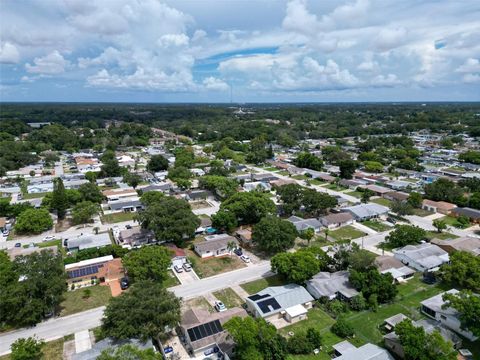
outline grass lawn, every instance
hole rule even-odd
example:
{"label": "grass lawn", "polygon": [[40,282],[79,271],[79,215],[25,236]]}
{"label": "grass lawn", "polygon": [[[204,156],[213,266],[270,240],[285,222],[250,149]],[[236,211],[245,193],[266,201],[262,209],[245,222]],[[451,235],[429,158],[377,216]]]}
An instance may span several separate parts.
{"label": "grass lawn", "polygon": [[230,288],[225,289],[214,292],[213,291],[213,295],[219,300],[222,301],[227,308],[240,307],[244,302],[235,292],[235,291]]}
{"label": "grass lawn", "polygon": [[386,231],[391,229],[393,228],[381,222],[372,220],[368,220],[360,223],[378,232],[381,232]]}
{"label": "grass lawn", "polygon": [[446,232],[439,233],[436,231],[428,231],[427,234],[427,238],[430,239],[436,238],[442,240],[451,240],[459,237],[460,236]]}
{"label": "grass lawn", "polygon": [[[439,219],[443,221],[448,225],[451,226],[458,228],[464,228],[457,220],[455,217],[449,216],[445,216]],[[469,224],[467,227],[470,226]]]}
{"label": "grass lawn", "polygon": [[22,196],[24,200],[31,199],[43,198],[49,192],[44,192],[40,193],[26,193],[22,194]]}
{"label": "grass lawn", "polygon": [[346,188],[339,186],[335,184],[330,184],[325,187],[331,190],[337,191],[341,191],[346,190]]}
{"label": "grass lawn", "polygon": [[362,192],[358,191],[349,191],[344,193],[347,195],[353,196],[360,199],[362,196]]}
{"label": "grass lawn", "polygon": [[190,299],[185,301],[183,304],[186,309],[197,308],[199,308],[208,311],[209,313],[213,313],[216,311],[215,310],[212,305],[208,302],[206,298],[202,296],[199,297]]}
{"label": "grass lawn", "polygon": [[254,294],[268,287],[273,286],[278,286],[283,285],[286,283],[277,275],[273,275],[273,276],[256,280],[254,281],[245,283],[240,285],[249,295]]}
{"label": "grass lawn", "polygon": [[197,256],[192,250],[186,249],[187,255],[195,271],[200,278],[203,278],[234,270],[246,267],[245,263],[236,256],[213,257],[209,258],[203,259]]}
{"label": "grass lawn", "polygon": [[285,170],[281,170],[277,172],[279,173],[278,174],[285,176],[289,176],[289,172]]}
{"label": "grass lawn", "polygon": [[[67,337],[63,338],[48,342],[46,342],[44,347],[43,350],[43,355],[42,360],[62,360],[63,358],[63,347]],[[0,356],[0,360],[10,360],[12,356],[8,355],[2,355],[4,356]]]}
{"label": "grass lawn", "polygon": [[40,248],[42,248],[52,246],[57,246],[59,252],[65,256],[65,249],[63,246],[61,238],[48,241],[35,244]]}
{"label": "grass lawn", "polygon": [[277,168],[275,167],[264,167],[265,170],[268,171],[274,172],[280,169]]}
{"label": "grass lawn", "polygon": [[319,185],[319,186],[327,184],[325,183],[327,182],[317,179],[314,179],[310,180],[310,183],[313,185]]}
{"label": "grass lawn", "polygon": [[415,208],[414,211],[414,215],[420,216],[421,217],[425,217],[433,214],[434,213],[423,209]]}
{"label": "grass lawn", "polygon": [[168,271],[168,279],[163,283],[166,288],[172,287],[175,286],[180,285],[180,281],[178,279],[172,272],[173,271]]}
{"label": "grass lawn", "polygon": [[365,233],[357,229],[352,226],[348,225],[335,230],[329,232],[329,236],[337,241],[342,241],[355,239],[366,235]]}
{"label": "grass lawn", "polygon": [[116,213],[104,215],[101,218],[102,223],[109,223],[107,224],[122,222],[133,220],[135,213],[133,212],[122,212],[120,213]]}
{"label": "grass lawn", "polygon": [[305,175],[296,175],[292,176],[293,179],[300,180],[305,180],[312,179],[310,178]]}
{"label": "grass lawn", "polygon": [[[65,300],[60,304],[61,310],[60,316],[64,316],[94,308],[101,306],[106,305],[111,297],[111,291],[109,286],[97,285],[66,292],[64,295]],[[84,292],[88,288],[91,292],[90,297],[86,299],[83,298]]]}
{"label": "grass lawn", "polygon": [[388,207],[391,207],[389,206],[393,203],[390,200],[382,198],[378,198],[376,199],[370,200],[371,202]]}

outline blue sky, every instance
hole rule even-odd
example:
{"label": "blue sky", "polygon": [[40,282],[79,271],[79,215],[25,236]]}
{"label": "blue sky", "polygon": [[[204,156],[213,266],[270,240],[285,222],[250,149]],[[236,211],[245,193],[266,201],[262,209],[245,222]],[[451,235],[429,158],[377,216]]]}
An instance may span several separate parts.
{"label": "blue sky", "polygon": [[231,89],[234,102],[431,101],[480,101],[480,2],[476,0],[453,1],[437,0],[350,0],[344,1],[312,0],[67,0],[5,0],[0,3],[0,101],[202,102],[229,102]]}

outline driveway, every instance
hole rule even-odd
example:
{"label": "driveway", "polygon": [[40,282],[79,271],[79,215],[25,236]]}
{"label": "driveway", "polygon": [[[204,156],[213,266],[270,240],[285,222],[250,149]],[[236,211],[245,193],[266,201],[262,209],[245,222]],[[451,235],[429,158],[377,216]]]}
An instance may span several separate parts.
{"label": "driveway", "polygon": [[180,273],[174,270],[172,270],[175,275],[182,285],[190,284],[200,279],[193,269],[192,267],[192,270],[187,272],[188,271],[184,271]]}

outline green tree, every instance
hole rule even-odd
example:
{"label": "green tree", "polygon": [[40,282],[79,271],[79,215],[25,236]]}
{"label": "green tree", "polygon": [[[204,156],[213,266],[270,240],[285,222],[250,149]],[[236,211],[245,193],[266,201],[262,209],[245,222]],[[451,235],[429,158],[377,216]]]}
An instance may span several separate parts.
{"label": "green tree", "polygon": [[393,212],[401,216],[410,215],[414,214],[414,210],[412,206],[407,202],[400,201],[396,200],[395,200],[391,203],[390,207],[392,211]]}
{"label": "green tree", "polygon": [[395,332],[398,337],[404,353],[405,360],[428,360],[432,359],[439,360],[454,360],[457,358],[457,354],[451,343],[444,340],[440,333],[436,330],[430,334],[426,333],[423,327],[413,325],[412,320],[406,319],[395,326]]}
{"label": "green tree", "polygon": [[11,346],[11,353],[10,358],[13,360],[37,360],[42,358],[43,356],[42,350],[45,344],[44,342],[32,337],[27,338],[20,338],[13,342]]}
{"label": "green tree", "polygon": [[67,197],[64,186],[62,178],[55,178],[54,181],[54,186],[52,194],[51,206],[56,212],[59,219],[64,219],[67,210],[69,206],[68,198]]}
{"label": "green tree", "polygon": [[231,232],[233,229],[237,227],[237,220],[234,214],[231,212],[221,210],[214,214],[213,214],[211,218],[212,220],[212,226],[217,229],[223,231]]}
{"label": "green tree", "polygon": [[139,175],[134,173],[128,172],[126,172],[123,177],[123,181],[134,188],[134,189],[141,183],[142,179],[143,178]]}
{"label": "green tree", "polygon": [[236,193],[221,203],[220,210],[228,211],[234,214],[239,224],[254,224],[260,221],[260,219],[270,214],[274,214],[276,211],[275,205],[268,195],[258,192],[251,191],[253,192],[248,192]]}
{"label": "green tree", "polygon": [[323,161],[318,157],[310,153],[306,152],[302,152],[294,159],[293,163],[297,166],[301,168],[306,168],[314,170],[321,170],[323,167]]}
{"label": "green tree", "polygon": [[384,166],[379,162],[375,161],[365,161],[364,163],[364,167],[366,171],[376,173],[384,172],[383,171]]}
{"label": "green tree", "polygon": [[387,236],[386,236],[385,240],[390,246],[395,247],[402,247],[407,245],[416,244],[420,243],[426,236],[426,231],[421,228],[416,226],[404,225],[397,225],[393,231]]}
{"label": "green tree", "polygon": [[425,198],[430,199],[436,201],[444,201],[459,204],[463,203],[465,200],[463,196],[463,189],[453,182],[445,178],[441,178],[430,184],[427,184],[424,188],[425,194]]}
{"label": "green tree", "polygon": [[411,192],[408,197],[407,202],[414,208],[420,208],[422,205],[423,199],[421,194],[417,192]]}
{"label": "green tree", "polygon": [[95,183],[98,177],[98,172],[89,171],[85,173],[85,178],[91,183]]}
{"label": "green tree", "polygon": [[453,286],[457,286],[457,284],[464,288],[479,292],[480,290],[480,257],[466,251],[456,251],[450,254],[450,262],[443,264],[441,268],[442,278],[445,282],[449,283]]}
{"label": "green tree", "polygon": [[146,340],[150,338],[160,339],[164,338],[168,329],[172,329],[177,326],[181,318],[180,301],[173,293],[167,290],[160,284],[149,281],[142,281],[134,283],[129,291],[117,297],[111,298],[105,310],[102,322],[102,330],[106,336],[110,336],[117,339],[121,339],[138,338],[142,340]]}
{"label": "green tree", "polygon": [[316,329],[311,327],[306,330],[308,331],[297,332],[292,336],[288,338],[288,352],[292,354],[311,354],[315,349],[319,349],[322,344],[322,338],[320,332]]}
{"label": "green tree", "polygon": [[258,224],[254,225],[252,233],[252,240],[261,250],[271,254],[274,254],[288,249],[293,247],[295,239],[298,235],[298,233],[295,227],[292,223],[281,219],[275,216],[265,216]]}
{"label": "green tree", "polygon": [[236,193],[239,185],[237,181],[234,179],[227,178],[223,176],[208,175],[206,176],[202,176],[199,180],[199,187],[215,192],[219,197],[223,198],[227,198],[231,196]]}
{"label": "green tree", "polygon": [[432,224],[436,229],[438,233],[442,233],[442,231],[447,229],[447,224],[444,220],[438,219],[434,219],[432,223]]}
{"label": "green tree", "polygon": [[368,189],[364,189],[362,192],[361,197],[361,202],[364,203],[368,203],[370,199],[374,194],[373,191],[372,191]]}
{"label": "green tree", "polygon": [[122,171],[120,167],[114,151],[110,150],[106,150],[108,151],[105,151],[101,158],[102,164],[100,175],[100,176],[104,178],[107,177],[116,177],[121,175]]}
{"label": "green tree", "polygon": [[329,263],[329,259],[325,252],[320,249],[310,248],[301,249],[293,253],[284,252],[276,254],[271,260],[272,271],[278,274],[289,281],[294,283],[301,284],[319,272],[327,269]]}
{"label": "green tree", "polygon": [[160,155],[152,155],[147,165],[147,170],[151,172],[157,172],[167,170],[169,165],[168,161],[164,156]]}
{"label": "green tree", "polygon": [[382,275],[374,266],[360,271],[353,269],[350,270],[349,280],[353,287],[362,292],[365,298],[369,299],[371,295],[375,295],[379,303],[385,303],[393,300],[395,297],[398,291],[395,285],[392,275],[388,273]]}
{"label": "green tree", "polygon": [[191,211],[191,207],[185,200],[177,199],[173,197],[161,197],[155,203],[147,205],[145,210],[138,214],[138,219],[144,229],[148,229],[153,231],[158,241],[173,241],[178,243],[185,239],[191,238],[200,224],[200,219]]}
{"label": "green tree", "polygon": [[225,323],[223,327],[229,332],[236,344],[235,353],[238,360],[285,360],[287,356],[287,348],[284,338],[278,334],[276,329],[272,324],[268,324],[263,318],[253,318],[248,316],[244,318],[234,317]]}
{"label": "green tree", "polygon": [[315,235],[315,230],[312,228],[307,228],[299,233],[299,235],[302,239],[307,240],[308,247],[309,245],[310,247],[310,243],[313,238]]}
{"label": "green tree", "polygon": [[352,179],[353,175],[354,174],[357,167],[357,162],[351,159],[346,159],[339,162],[340,173],[340,177],[343,179]]}
{"label": "green tree", "polygon": [[358,249],[358,250],[350,252],[349,259],[349,263],[351,267],[352,268],[358,271],[360,271],[371,268],[373,266],[376,255],[367,250],[362,249]]}
{"label": "green tree", "polygon": [[82,201],[74,206],[72,210],[72,219],[74,224],[83,224],[87,223],[91,221],[94,215],[98,214],[99,209],[99,205],[95,203],[88,201]]}
{"label": "green tree", "polygon": [[149,191],[144,193],[143,193],[140,199],[142,203],[146,206],[150,206],[161,201],[162,201],[165,196],[162,192],[156,191]]}
{"label": "green tree", "polygon": [[82,184],[78,189],[78,190],[82,197],[84,201],[89,201],[95,203],[101,203],[103,199],[103,195],[98,186],[94,183],[89,182],[89,183]]}
{"label": "green tree", "polygon": [[249,162],[256,164],[262,163],[272,155],[267,148],[267,143],[266,139],[264,135],[259,135],[250,141],[248,155],[247,153],[246,160]]}
{"label": "green tree", "polygon": [[352,326],[345,320],[344,316],[339,316],[338,320],[332,325],[331,330],[334,334],[342,338],[345,338],[350,337],[354,335],[354,330]]}
{"label": "green tree", "polygon": [[303,200],[302,200],[306,213],[316,217],[327,213],[328,209],[335,207],[338,203],[336,198],[325,193],[319,192],[313,189],[304,189],[303,192]]}
{"label": "green tree", "polygon": [[35,209],[31,208],[24,211],[17,216],[15,227],[15,231],[20,234],[37,234],[50,229],[53,227],[53,221],[49,213],[46,209]]}
{"label": "green tree", "polygon": [[442,307],[444,309],[451,307],[458,311],[462,329],[469,331],[476,336],[480,336],[480,297],[469,290],[463,290],[454,294],[450,293],[446,293],[442,296],[445,303]]}
{"label": "green tree", "polygon": [[161,360],[162,356],[158,353],[157,353],[152,349],[141,350],[139,348],[129,344],[126,344],[114,349],[111,348],[103,350],[96,360]]}
{"label": "green tree", "polygon": [[291,215],[295,212],[299,210],[302,204],[303,198],[303,189],[300,185],[296,184],[287,184],[282,186],[276,187],[276,192],[282,202],[282,213],[286,215]]}
{"label": "green tree", "polygon": [[122,259],[122,263],[126,269],[129,276],[133,281],[137,281],[150,280],[161,283],[168,279],[168,270],[171,264],[171,254],[170,250],[162,246],[147,246],[127,253]]}

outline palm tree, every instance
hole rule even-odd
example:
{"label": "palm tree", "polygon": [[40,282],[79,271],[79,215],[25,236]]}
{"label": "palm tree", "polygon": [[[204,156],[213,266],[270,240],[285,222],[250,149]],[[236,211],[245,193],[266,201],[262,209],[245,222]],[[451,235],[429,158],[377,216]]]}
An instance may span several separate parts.
{"label": "palm tree", "polygon": [[232,251],[236,248],[236,243],[232,241],[229,241],[227,244],[227,250],[229,251],[229,255],[231,255]]}
{"label": "palm tree", "polygon": [[326,228],[324,232],[325,232],[325,241],[328,241],[328,236],[330,231],[329,228]]}

